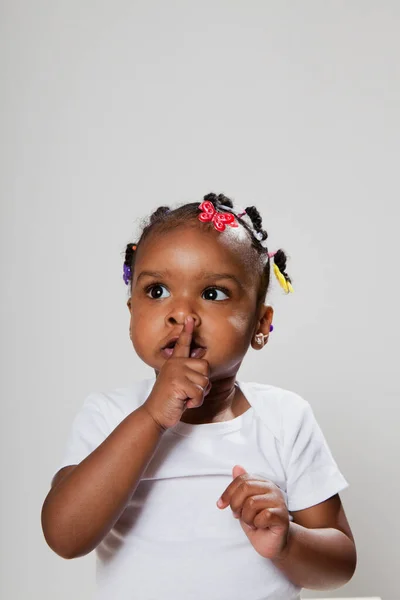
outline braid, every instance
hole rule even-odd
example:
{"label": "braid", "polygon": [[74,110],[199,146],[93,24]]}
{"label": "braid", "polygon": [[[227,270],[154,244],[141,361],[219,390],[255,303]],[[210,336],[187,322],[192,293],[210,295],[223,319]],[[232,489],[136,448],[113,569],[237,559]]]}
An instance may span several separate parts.
{"label": "braid", "polygon": [[150,221],[149,225],[153,225],[156,221],[161,220],[170,210],[170,208],[166,206],[161,206],[155,210],[150,217]]}
{"label": "braid", "polygon": [[126,247],[125,254],[125,259],[124,264],[128,265],[126,266],[131,266],[133,257],[135,251],[134,249],[135,245],[131,243],[128,243]]}
{"label": "braid", "polygon": [[137,246],[136,244],[128,243],[126,247],[125,254],[125,258],[123,266],[123,278],[126,285],[131,281],[132,275],[132,267],[134,260],[135,253]]}
{"label": "braid", "polygon": [[262,229],[262,218],[258,210],[255,206],[251,206],[246,208],[246,213],[252,221],[253,226],[256,233],[260,233],[262,236],[262,242],[268,238],[268,233]]}
{"label": "braid", "polygon": [[203,197],[203,200],[212,202],[216,208],[219,208],[220,204],[228,207],[232,209],[233,207],[233,203],[231,199],[227,197],[223,194],[219,194],[218,196],[214,193],[209,193]]}
{"label": "braid", "polygon": [[287,257],[285,253],[282,249],[280,249],[275,253],[274,258],[274,263],[275,263],[282,274],[289,283],[293,282],[292,281],[291,279],[285,271],[286,269],[286,265]]}
{"label": "braid", "polygon": [[[262,220],[261,216],[259,212],[255,206],[251,206],[246,208],[246,213],[252,221],[254,229],[256,233],[260,234],[261,240],[262,242],[268,238],[268,233],[262,227]],[[291,283],[293,281],[291,279],[285,271],[287,258],[285,252],[280,248],[274,255],[274,262],[284,277],[287,282]]]}

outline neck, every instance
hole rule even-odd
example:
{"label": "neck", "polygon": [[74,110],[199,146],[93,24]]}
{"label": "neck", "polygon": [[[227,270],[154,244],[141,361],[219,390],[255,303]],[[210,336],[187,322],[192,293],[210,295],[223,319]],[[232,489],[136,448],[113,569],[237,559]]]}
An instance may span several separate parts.
{"label": "neck", "polygon": [[182,414],[181,421],[190,424],[201,424],[225,421],[230,420],[242,414],[247,410],[250,406],[240,389],[235,383],[235,375],[213,382],[210,392],[205,398],[203,403],[199,408],[188,409]]}

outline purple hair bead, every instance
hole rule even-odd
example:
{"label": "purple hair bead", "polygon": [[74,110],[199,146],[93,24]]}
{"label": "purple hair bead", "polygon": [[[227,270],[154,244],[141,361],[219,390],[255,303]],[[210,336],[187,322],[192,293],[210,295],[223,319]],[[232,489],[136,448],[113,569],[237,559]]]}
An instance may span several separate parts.
{"label": "purple hair bead", "polygon": [[129,266],[125,264],[123,266],[123,278],[126,285],[128,285],[129,282],[131,278],[131,270]]}

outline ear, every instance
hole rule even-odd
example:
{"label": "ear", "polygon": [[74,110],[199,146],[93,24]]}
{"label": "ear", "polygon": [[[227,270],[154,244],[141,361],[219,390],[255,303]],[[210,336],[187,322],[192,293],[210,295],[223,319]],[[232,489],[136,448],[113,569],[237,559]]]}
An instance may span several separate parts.
{"label": "ear", "polygon": [[132,342],[132,332],[133,318],[132,309],[131,296],[127,301],[127,306],[130,313],[129,326],[129,335]]}
{"label": "ear", "polygon": [[252,336],[251,345],[253,349],[260,350],[268,341],[268,337],[264,338],[264,344],[260,345],[255,342],[255,334],[261,334],[265,336],[269,336],[270,332],[270,327],[272,323],[274,311],[272,307],[268,305],[263,304],[260,308],[259,313],[259,318]]}

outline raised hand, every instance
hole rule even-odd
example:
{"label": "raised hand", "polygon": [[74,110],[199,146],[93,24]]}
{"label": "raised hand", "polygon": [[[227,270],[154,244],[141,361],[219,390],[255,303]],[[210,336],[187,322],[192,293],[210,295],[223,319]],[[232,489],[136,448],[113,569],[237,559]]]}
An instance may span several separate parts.
{"label": "raised hand", "polygon": [[223,493],[217,503],[218,508],[224,509],[230,505],[234,517],[240,519],[240,523],[249,540],[255,549],[261,556],[271,559],[279,559],[286,547],[289,529],[289,515],[283,494],[279,487],[270,481],[247,473],[243,467],[236,465],[233,469],[233,480]]}
{"label": "raised hand", "polygon": [[211,388],[209,377],[209,363],[202,358],[206,352],[205,348],[196,349],[196,358],[190,357],[190,350],[194,326],[193,317],[187,317],[182,330],[176,343],[171,356],[166,361],[160,370],[151,393],[143,405],[162,429],[168,429],[180,421],[183,412],[187,409],[194,408],[202,405],[204,398],[209,392]]}

